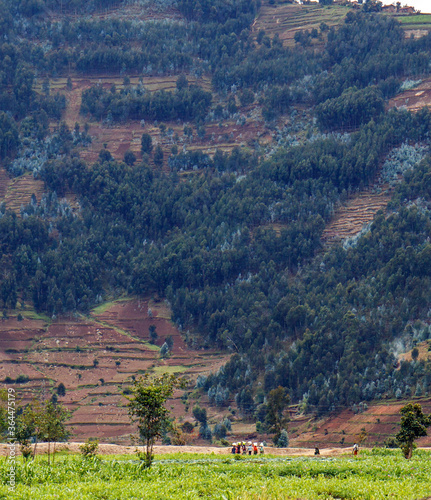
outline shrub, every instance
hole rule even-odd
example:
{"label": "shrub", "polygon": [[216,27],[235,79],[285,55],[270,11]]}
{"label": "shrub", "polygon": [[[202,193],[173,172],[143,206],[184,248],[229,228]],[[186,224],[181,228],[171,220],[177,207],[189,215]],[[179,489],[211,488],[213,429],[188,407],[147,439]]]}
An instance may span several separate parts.
{"label": "shrub", "polygon": [[98,439],[92,440],[93,439],[88,439],[85,443],[79,446],[80,451],[81,453],[84,457],[88,457],[97,455],[99,443]]}

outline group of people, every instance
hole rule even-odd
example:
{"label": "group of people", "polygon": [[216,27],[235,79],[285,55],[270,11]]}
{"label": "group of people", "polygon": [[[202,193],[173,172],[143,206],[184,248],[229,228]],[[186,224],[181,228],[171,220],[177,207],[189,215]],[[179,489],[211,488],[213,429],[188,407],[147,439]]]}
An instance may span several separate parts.
{"label": "group of people", "polygon": [[231,454],[253,455],[252,454],[256,455],[259,453],[264,455],[264,447],[263,443],[258,444],[248,441],[247,445],[245,442],[232,443],[232,447]]}

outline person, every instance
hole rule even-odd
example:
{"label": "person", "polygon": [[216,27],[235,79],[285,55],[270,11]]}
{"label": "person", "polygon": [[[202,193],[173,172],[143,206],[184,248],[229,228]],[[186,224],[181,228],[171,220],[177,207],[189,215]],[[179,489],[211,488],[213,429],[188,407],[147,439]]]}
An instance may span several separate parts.
{"label": "person", "polygon": [[261,442],[259,448],[260,454],[264,454],[264,447],[263,442]]}
{"label": "person", "polygon": [[247,449],[249,455],[252,455],[252,444],[249,440],[248,444]]}
{"label": "person", "polygon": [[236,452],[237,454],[241,454],[241,444],[239,441],[237,444]]}
{"label": "person", "polygon": [[318,447],[316,445],[314,453],[316,455],[320,455],[320,451]]}
{"label": "person", "polygon": [[258,450],[257,443],[253,443],[253,454],[256,455],[258,454]]}
{"label": "person", "polygon": [[359,448],[357,443],[355,443],[353,447],[353,454],[356,456],[358,453],[358,448]]}
{"label": "person", "polygon": [[231,453],[234,454],[236,453],[236,443],[232,443],[232,448]]}
{"label": "person", "polygon": [[242,454],[245,455],[246,455],[246,444],[244,440],[242,443]]}

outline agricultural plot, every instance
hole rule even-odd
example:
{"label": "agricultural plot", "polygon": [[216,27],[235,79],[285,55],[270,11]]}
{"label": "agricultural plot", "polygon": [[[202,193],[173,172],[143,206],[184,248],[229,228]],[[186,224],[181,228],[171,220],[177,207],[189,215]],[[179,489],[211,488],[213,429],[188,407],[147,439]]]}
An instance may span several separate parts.
{"label": "agricultural plot", "polygon": [[29,204],[33,193],[39,203],[41,199],[44,191],[44,185],[43,181],[34,178],[31,173],[26,173],[19,177],[13,179],[8,182],[6,176],[0,174],[0,184],[7,187],[3,200],[5,203],[7,208],[14,211],[18,214],[20,213],[20,208]]}
{"label": "agricultural plot", "polygon": [[[84,77],[72,76],[72,90],[67,90],[67,78],[57,78],[50,81],[51,92],[60,92],[66,96],[67,105],[63,118],[71,131],[77,122],[82,130],[87,121],[92,143],[80,151],[81,157],[90,164],[96,161],[100,151],[106,145],[115,159],[122,160],[127,149],[133,151],[139,159],[141,155],[141,137],[144,132],[151,135],[154,145],[160,144],[164,153],[165,163],[171,153],[171,149],[174,144],[180,149],[184,147],[188,150],[193,151],[199,150],[212,155],[218,149],[225,151],[231,151],[234,147],[245,146],[250,142],[263,137],[265,128],[258,109],[250,105],[245,111],[245,119],[240,125],[232,120],[225,120],[221,123],[214,122],[205,125],[205,137],[198,137],[194,128],[192,138],[184,134],[184,123],[170,122],[165,123],[168,133],[162,134],[158,125],[147,120],[144,129],[139,120],[130,120],[126,122],[109,124],[90,120],[80,114],[82,95],[84,91],[94,85],[100,85],[108,89],[114,84],[119,91],[124,87],[123,78],[102,76],[92,77]],[[176,90],[176,82],[178,75],[159,77],[143,77],[142,82],[147,92],[155,92],[160,90],[171,91]],[[197,78],[187,75],[190,84],[197,84],[206,91],[211,91],[211,82],[208,76]],[[139,83],[139,77],[130,77],[130,85],[134,86]],[[34,87],[37,92],[42,92],[42,81]],[[55,129],[56,124],[52,123],[50,128]]]}
{"label": "agricultural plot", "polygon": [[[300,447],[309,446],[313,443],[323,447],[351,446],[360,439],[360,434],[365,433],[364,446],[382,446],[399,431],[400,410],[404,403],[397,401],[388,401],[388,402],[374,405],[370,403],[367,407],[359,407],[355,413],[352,409],[345,409],[337,415],[317,421],[308,421],[299,419],[291,421],[290,428],[291,444]],[[419,403],[427,414],[431,412],[431,401],[428,397],[415,400]],[[431,446],[431,435],[418,439],[418,446]]]}
{"label": "agricultural plot", "polygon": [[419,15],[399,16],[395,16],[396,20],[401,23],[402,27],[407,31],[407,37],[409,31],[414,30],[412,31],[419,30],[423,30],[428,33],[431,29],[431,14],[417,14]]}
{"label": "agricultural plot", "polygon": [[363,227],[370,223],[374,218],[378,211],[385,208],[390,199],[390,193],[384,188],[377,191],[376,189],[369,189],[362,192],[355,197],[348,201],[346,205],[340,207],[337,211],[332,221],[326,226],[321,239],[328,244],[347,239],[352,237],[359,233]]}
{"label": "agricultural plot", "polygon": [[[341,24],[344,18],[351,9],[347,6],[342,6],[338,5],[325,7],[321,5],[314,4],[305,6],[297,4],[285,4],[273,6],[266,2],[261,9],[257,18],[253,26],[253,30],[256,35],[260,30],[264,30],[267,35],[271,38],[277,33],[285,45],[291,46],[295,44],[294,39],[295,33],[301,30],[318,30],[322,22],[330,26],[335,26]],[[315,42],[320,44],[323,42]]]}
{"label": "agricultural plot", "polygon": [[[22,322],[12,315],[0,324],[0,380],[7,380],[9,386],[14,387],[21,404],[29,403],[36,395],[44,399],[50,398],[54,387],[61,382],[66,386],[66,395],[59,400],[74,414],[69,422],[75,435],[82,439],[97,437],[110,441],[127,443],[132,429],[128,415],[123,391],[132,383],[132,379],[147,371],[157,374],[164,372],[187,374],[187,378],[193,381],[197,376],[217,369],[227,361],[227,356],[214,351],[205,352],[189,349],[176,328],[170,321],[170,312],[164,302],[141,300],[118,301],[97,308],[92,317],[69,320],[65,318],[53,322],[38,318],[28,318],[25,310]],[[174,416],[186,416],[180,390],[170,403]],[[168,336],[172,336],[173,346],[169,355],[165,358],[160,357],[160,348]],[[149,343],[149,328],[152,324],[156,326],[157,338],[153,344]],[[151,308],[151,318],[147,312]]]}
{"label": "agricultural plot", "polygon": [[411,88],[402,92],[393,98],[389,100],[389,108],[397,107],[398,108],[405,108],[411,111],[417,111],[423,108],[431,105],[431,81],[430,77],[416,82],[411,82]]}
{"label": "agricultural plot", "polygon": [[330,457],[239,457],[235,459],[228,456],[176,455],[157,457],[151,469],[145,469],[142,462],[122,456],[84,459],[76,456],[59,456],[51,467],[42,459],[24,464],[17,462],[15,491],[9,492],[7,484],[8,465],[5,457],[0,460],[0,473],[2,480],[0,494],[10,499],[26,499],[39,500],[79,498],[83,500],[90,499],[161,499],[256,499],[353,499],[378,500],[387,498],[409,500],[429,497],[431,493],[431,463],[429,451],[416,451],[412,459],[408,461],[403,458],[400,451],[372,450],[355,457],[350,456]]}

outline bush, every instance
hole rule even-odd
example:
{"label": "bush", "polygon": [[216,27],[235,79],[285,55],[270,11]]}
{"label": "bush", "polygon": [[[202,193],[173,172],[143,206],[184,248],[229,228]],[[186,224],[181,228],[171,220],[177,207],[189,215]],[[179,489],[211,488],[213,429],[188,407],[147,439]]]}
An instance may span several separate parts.
{"label": "bush", "polygon": [[289,439],[287,431],[284,429],[283,429],[280,434],[280,436],[277,441],[276,446],[280,448],[287,448],[289,445]]}
{"label": "bush", "polygon": [[93,439],[88,439],[85,443],[79,446],[80,451],[81,453],[84,457],[88,457],[97,455],[99,443],[99,439],[91,440]]}

